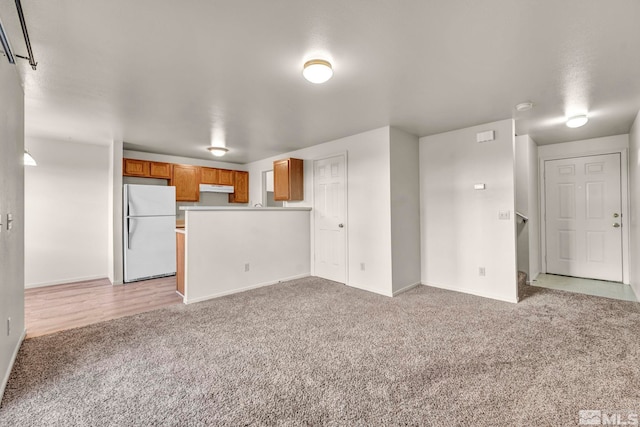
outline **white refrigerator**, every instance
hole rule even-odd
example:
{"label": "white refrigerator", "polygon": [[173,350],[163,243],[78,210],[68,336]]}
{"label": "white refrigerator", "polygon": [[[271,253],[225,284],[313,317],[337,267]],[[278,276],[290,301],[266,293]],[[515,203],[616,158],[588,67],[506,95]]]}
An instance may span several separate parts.
{"label": "white refrigerator", "polygon": [[175,187],[170,186],[140,185],[124,184],[123,195],[123,205],[124,283],[158,277],[174,275],[176,271],[176,264],[175,211],[176,207],[175,194]]}

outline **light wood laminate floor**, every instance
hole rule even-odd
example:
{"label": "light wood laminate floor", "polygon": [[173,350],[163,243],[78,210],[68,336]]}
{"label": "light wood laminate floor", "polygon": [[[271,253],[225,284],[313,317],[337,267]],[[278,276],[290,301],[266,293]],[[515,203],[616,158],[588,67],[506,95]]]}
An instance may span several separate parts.
{"label": "light wood laminate floor", "polygon": [[176,278],[172,276],[127,284],[112,286],[107,279],[88,281],[30,289],[25,289],[25,319],[28,338],[49,334],[55,332],[140,313],[182,303],[182,297],[176,293]]}

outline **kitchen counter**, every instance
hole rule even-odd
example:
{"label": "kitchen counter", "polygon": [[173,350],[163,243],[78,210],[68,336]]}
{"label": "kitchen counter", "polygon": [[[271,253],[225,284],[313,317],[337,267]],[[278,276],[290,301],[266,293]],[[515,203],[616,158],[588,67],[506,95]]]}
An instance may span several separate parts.
{"label": "kitchen counter", "polygon": [[208,206],[183,206],[178,209],[185,211],[311,211],[311,207],[251,207],[219,206],[214,207]]}

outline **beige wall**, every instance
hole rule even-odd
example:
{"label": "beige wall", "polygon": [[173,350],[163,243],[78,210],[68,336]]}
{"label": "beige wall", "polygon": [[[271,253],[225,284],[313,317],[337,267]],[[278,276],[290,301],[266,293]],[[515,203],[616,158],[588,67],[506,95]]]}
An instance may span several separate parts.
{"label": "beige wall", "polygon": [[640,202],[640,112],[639,112],[631,129],[629,137],[629,178],[630,186],[629,190],[630,196],[630,277],[630,283],[635,292],[637,298],[640,300]]}
{"label": "beige wall", "polygon": [[[24,177],[23,157],[24,145],[24,96],[16,68],[8,62],[4,56],[0,56],[0,90],[2,102],[0,117],[0,216],[1,220],[0,243],[0,399],[7,383],[14,359],[23,337],[25,327],[24,320]],[[12,230],[7,230],[7,216],[9,213],[13,215]],[[7,331],[7,324],[10,318],[11,330]]]}
{"label": "beige wall", "polygon": [[[422,283],[429,285],[516,303],[516,245],[515,224],[514,121],[510,119],[426,137],[420,138],[420,185],[421,201]],[[476,142],[476,133],[493,129],[497,138],[493,141],[481,143]],[[499,220],[499,211],[507,211],[510,215],[510,220]],[[486,184],[486,190],[474,190],[474,184]],[[479,276],[479,267],[485,267],[485,276]]]}
{"label": "beige wall", "polygon": [[29,138],[29,148],[39,166],[25,169],[25,287],[35,287],[108,277],[109,254],[110,184],[110,146]]}

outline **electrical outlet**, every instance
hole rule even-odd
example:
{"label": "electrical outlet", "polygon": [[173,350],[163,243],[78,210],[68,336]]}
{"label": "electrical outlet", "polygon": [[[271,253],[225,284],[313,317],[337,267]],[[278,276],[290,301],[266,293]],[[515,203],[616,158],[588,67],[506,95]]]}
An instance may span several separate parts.
{"label": "electrical outlet", "polygon": [[479,267],[478,273],[479,271],[479,276],[485,276],[486,274],[485,267]]}
{"label": "electrical outlet", "polygon": [[244,266],[244,270],[245,272],[249,272],[250,270],[250,265],[249,263],[245,263]]}
{"label": "electrical outlet", "polygon": [[510,218],[510,211],[499,211],[498,218],[501,220],[509,220]]}
{"label": "electrical outlet", "polygon": [[8,317],[7,320],[7,336],[10,336],[11,334],[11,317]]}
{"label": "electrical outlet", "polygon": [[360,263],[360,269],[361,271],[365,271],[365,263]]}

